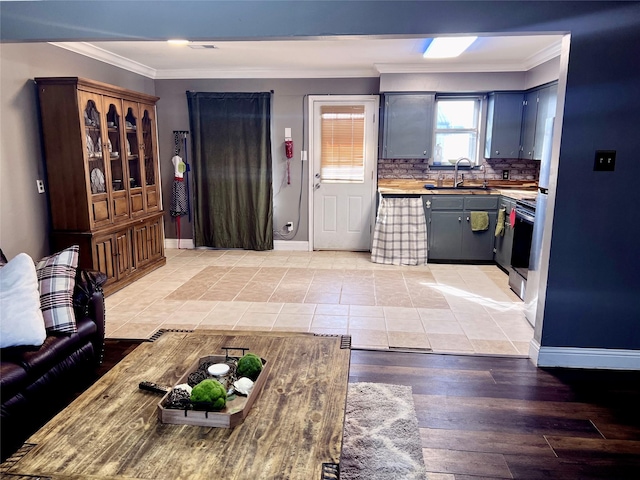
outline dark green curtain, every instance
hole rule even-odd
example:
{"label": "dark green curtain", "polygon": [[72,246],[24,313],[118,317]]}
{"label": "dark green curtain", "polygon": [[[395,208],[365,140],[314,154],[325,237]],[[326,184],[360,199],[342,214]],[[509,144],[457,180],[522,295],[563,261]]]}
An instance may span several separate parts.
{"label": "dark green curtain", "polygon": [[271,93],[227,93],[187,92],[192,142],[194,191],[193,197],[194,211],[194,236],[195,246],[265,250],[273,249],[272,159],[271,154],[270,121]]}

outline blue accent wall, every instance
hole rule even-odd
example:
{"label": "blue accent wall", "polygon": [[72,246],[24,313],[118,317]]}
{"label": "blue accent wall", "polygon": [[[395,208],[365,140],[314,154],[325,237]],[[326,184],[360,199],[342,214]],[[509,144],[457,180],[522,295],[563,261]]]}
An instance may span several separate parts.
{"label": "blue accent wall", "polygon": [[[58,1],[52,2],[1,2],[0,7],[2,41],[38,41],[188,38],[198,40],[335,35],[386,35],[476,32],[483,33],[547,32],[572,34],[567,84],[544,322],[541,334],[541,346],[640,349],[640,216],[638,207],[640,192],[640,2],[414,1],[299,1],[225,2],[183,1],[75,2]],[[616,171],[596,173],[593,169],[595,150],[617,150]]]}

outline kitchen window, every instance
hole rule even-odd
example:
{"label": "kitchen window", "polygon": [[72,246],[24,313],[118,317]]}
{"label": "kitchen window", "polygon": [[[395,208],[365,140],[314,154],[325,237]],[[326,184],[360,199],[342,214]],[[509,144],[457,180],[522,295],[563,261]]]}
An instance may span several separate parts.
{"label": "kitchen window", "polygon": [[459,158],[468,158],[473,165],[478,165],[479,151],[479,132],[482,97],[478,96],[466,97],[436,97],[435,112],[434,146],[432,164],[438,166],[453,166]]}

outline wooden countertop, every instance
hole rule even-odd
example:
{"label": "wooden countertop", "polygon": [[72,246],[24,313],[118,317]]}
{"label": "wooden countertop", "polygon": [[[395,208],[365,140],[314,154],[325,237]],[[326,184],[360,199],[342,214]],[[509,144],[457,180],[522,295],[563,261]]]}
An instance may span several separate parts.
{"label": "wooden countertop", "polygon": [[[385,195],[395,194],[396,195],[423,195],[427,194],[444,195],[458,194],[473,195],[503,195],[518,200],[524,198],[528,198],[535,197],[537,193],[537,184],[534,182],[504,182],[490,181],[488,190],[477,190],[460,188],[440,190],[436,189],[425,189],[424,185],[431,182],[424,180],[388,179],[378,179],[378,190],[380,194]],[[444,186],[453,186],[446,182]],[[474,186],[473,181],[468,184]]]}

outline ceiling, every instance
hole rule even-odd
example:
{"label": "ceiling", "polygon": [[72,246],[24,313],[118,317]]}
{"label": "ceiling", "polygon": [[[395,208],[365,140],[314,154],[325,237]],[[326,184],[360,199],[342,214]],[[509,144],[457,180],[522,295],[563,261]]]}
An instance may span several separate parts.
{"label": "ceiling", "polygon": [[544,35],[530,36],[509,36],[479,37],[469,49],[455,59],[423,59],[422,54],[428,41],[427,37],[417,38],[328,37],[299,40],[225,41],[197,42],[180,46],[157,41],[79,42],[52,43],[58,46],[154,79],[189,78],[287,78],[376,77],[383,73],[458,72],[503,72],[526,71],[560,54],[561,35]]}

